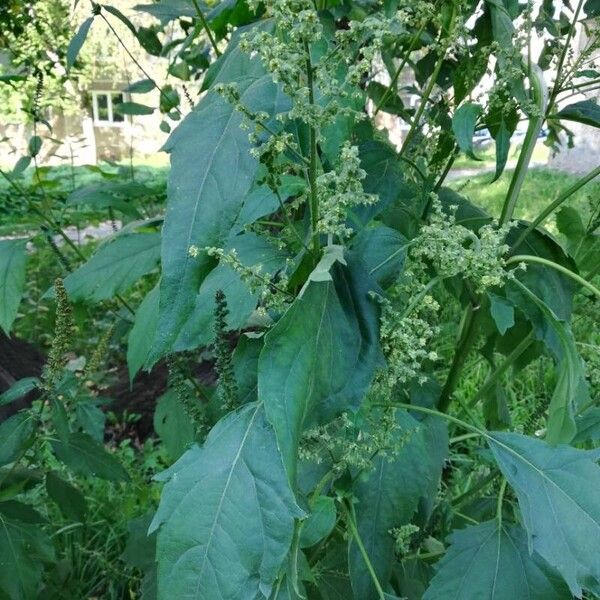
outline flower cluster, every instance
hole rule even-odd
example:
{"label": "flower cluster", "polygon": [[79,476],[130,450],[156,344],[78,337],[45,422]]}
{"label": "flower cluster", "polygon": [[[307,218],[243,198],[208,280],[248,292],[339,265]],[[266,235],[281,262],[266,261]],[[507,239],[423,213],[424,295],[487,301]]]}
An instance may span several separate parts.
{"label": "flower cluster", "polygon": [[419,425],[413,428],[402,427],[396,418],[396,409],[391,408],[372,409],[366,414],[349,415],[344,413],[329,423],[308,429],[303,433],[298,454],[302,460],[319,464],[326,459],[333,459],[333,469],[336,474],[342,474],[347,468],[357,469],[362,472],[368,472],[373,466],[374,457],[385,457],[389,460],[393,459],[419,430]]}
{"label": "flower cluster", "polygon": [[377,195],[364,193],[362,182],[366,175],[365,171],[361,168],[357,147],[346,143],[342,148],[339,162],[336,169],[320,175],[317,179],[317,191],[320,209],[318,227],[320,233],[346,237],[352,233],[352,229],[345,223],[348,210],[356,206],[374,204],[377,200]]}
{"label": "flower cluster", "polygon": [[422,228],[418,241],[411,251],[411,259],[433,265],[439,275],[444,278],[460,275],[470,280],[478,293],[492,287],[502,285],[510,275],[506,269],[503,257],[509,249],[505,242],[509,226],[499,227],[494,223],[483,225],[476,234],[456,221],[456,206],[451,206],[449,213],[443,211],[438,198],[434,196],[432,200],[432,214],[429,223]]}
{"label": "flower cluster", "polygon": [[247,286],[251,293],[258,295],[260,306],[258,311],[264,315],[268,309],[279,311],[285,310],[290,300],[290,296],[287,291],[288,278],[285,272],[281,271],[276,274],[271,274],[263,271],[263,265],[259,264],[251,265],[245,265],[239,258],[236,249],[226,250],[220,248],[210,247],[205,249],[209,255],[219,259],[222,264],[226,264],[235,271]]}
{"label": "flower cluster", "polygon": [[[391,299],[383,299],[380,333],[381,346],[387,361],[387,368],[379,374],[373,386],[372,393],[387,398],[398,384],[404,384],[416,378],[421,384],[427,379],[423,374],[423,364],[427,361],[433,362],[439,359],[437,353],[431,349],[432,342],[439,333],[439,329],[435,324],[439,305],[432,295],[426,293],[426,287],[411,278],[410,274],[390,292]],[[419,302],[410,305],[402,312],[396,308],[407,297],[420,298]]]}

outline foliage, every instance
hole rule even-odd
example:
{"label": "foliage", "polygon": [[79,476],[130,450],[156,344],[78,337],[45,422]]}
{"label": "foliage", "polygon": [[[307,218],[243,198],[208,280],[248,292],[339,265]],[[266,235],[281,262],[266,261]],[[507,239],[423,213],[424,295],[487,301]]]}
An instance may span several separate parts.
{"label": "foliage", "polygon": [[[573,199],[600,171],[600,167],[572,182],[528,221],[516,218],[526,202],[529,166],[540,131],[549,126],[551,145],[570,120],[597,126],[596,104],[558,102],[576,86],[597,83],[597,72],[580,68],[599,43],[594,36],[579,57],[571,51],[575,27],[587,27],[594,3],[562,7],[556,19],[553,2],[534,7],[508,2],[322,2],[275,0],[271,2],[159,3],[139,7],[161,23],[135,26],[116,6],[96,5],[70,41],[67,62],[74,68],[96,23],[118,23],[151,55],[170,58],[169,70],[206,93],[185,117],[174,89],[159,87],[159,109],[177,124],[165,147],[171,159],[165,212],[157,190],[135,178],[135,170],[98,171],[101,180],[63,192],[36,162],[41,140],[33,136],[25,161],[34,166],[31,184],[23,176],[24,167],[1,173],[21,205],[19,219],[31,227],[21,239],[0,241],[0,325],[10,330],[26,289],[26,241],[47,246],[61,275],[43,295],[55,303],[55,329],[42,378],[17,382],[0,400],[7,407],[35,387],[39,399],[0,424],[0,517],[11,554],[0,556],[0,591],[10,598],[36,598],[60,588],[61,546],[48,538],[49,525],[32,507],[53,502],[76,529],[87,520],[87,485],[132,491],[142,499],[123,558],[143,573],[139,593],[144,598],[276,599],[287,598],[567,598],[600,593],[600,534],[597,353],[583,353],[593,369],[587,371],[577,343],[578,316],[591,328],[598,299],[598,202],[582,209]],[[170,388],[157,404],[154,422],[165,452],[139,476],[104,442],[105,420],[100,393],[109,361],[126,338],[130,378],[165,361]],[[478,159],[472,136],[487,126],[495,141],[495,186],[505,186],[501,205],[492,210],[444,184],[458,153]],[[76,245],[63,229],[83,206],[115,224],[109,240],[89,246]],[[103,328],[80,359],[71,358],[80,314],[100,315]],[[409,125],[399,150],[372,124],[376,113],[389,110]],[[518,120],[527,121],[527,131],[508,182],[501,180]],[[193,368],[205,357],[215,358],[216,385],[200,383]],[[403,69],[411,70],[417,107],[403,107]],[[546,31],[547,43],[539,57],[526,52],[533,28]],[[147,473],[163,484],[157,507]],[[136,103],[123,110],[140,116],[154,109]],[[544,228],[554,212],[560,240]],[[148,78],[135,84],[140,92],[159,84]],[[532,397],[520,396],[517,382],[532,386]],[[186,34],[180,40],[165,33],[172,24]],[[374,80],[378,68],[387,72],[389,85]],[[544,376],[531,382],[537,364]]]}

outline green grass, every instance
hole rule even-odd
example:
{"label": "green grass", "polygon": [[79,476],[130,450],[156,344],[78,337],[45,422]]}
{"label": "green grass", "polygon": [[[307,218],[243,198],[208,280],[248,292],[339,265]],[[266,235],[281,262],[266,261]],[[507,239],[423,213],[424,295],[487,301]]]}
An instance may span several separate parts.
{"label": "green grass", "polygon": [[[527,174],[515,212],[515,218],[529,220],[534,218],[563,191],[576,182],[579,177],[546,168],[533,168]],[[450,181],[450,186],[496,217],[500,215],[513,171],[506,171],[497,182],[491,183],[492,175],[488,173]],[[590,182],[571,197],[564,205],[577,207],[584,214],[588,212],[590,201],[596,201],[600,195],[600,181]],[[554,220],[551,216],[544,225],[555,233]]]}
{"label": "green grass", "polygon": [[[474,160],[462,153],[456,158],[453,164],[453,170],[474,169],[482,169],[493,170],[495,167],[495,146],[492,144],[481,150],[475,149],[475,155],[481,160]],[[541,141],[537,143],[533,153],[532,160],[533,164],[546,164],[550,153],[549,148]],[[521,144],[513,144],[510,150],[507,162],[510,165],[515,163],[520,152]]]}

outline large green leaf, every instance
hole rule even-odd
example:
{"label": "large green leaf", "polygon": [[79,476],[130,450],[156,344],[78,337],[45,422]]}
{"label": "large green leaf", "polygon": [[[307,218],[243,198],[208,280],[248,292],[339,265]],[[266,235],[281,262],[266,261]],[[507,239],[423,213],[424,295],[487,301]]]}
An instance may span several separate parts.
{"label": "large green leaf", "polygon": [[70,434],[66,440],[52,440],[52,447],[57,457],[77,474],[86,475],[114,481],[125,481],[129,479],[128,474],[115,457],[108,453],[104,447],[87,434],[78,432]]}
{"label": "large green leaf", "polygon": [[61,512],[69,519],[81,522],[85,519],[86,510],[87,510],[85,497],[81,491],[63,479],[56,473],[56,472],[52,471],[46,474],[45,484],[48,495],[58,506]]}
{"label": "large green leaf", "polygon": [[73,66],[83,45],[84,44],[94,19],[94,17],[89,17],[81,24],[76,34],[71,40],[67,49],[66,57],[67,61],[67,70],[70,70]]}
{"label": "large green leaf", "polygon": [[0,424],[0,466],[13,462],[19,455],[23,449],[25,444],[32,432],[34,423],[32,415],[27,411],[23,411],[12,416]]}
{"label": "large green leaf", "polygon": [[13,322],[16,317],[19,305],[23,294],[25,281],[26,247],[26,240],[22,239],[14,240],[0,240],[0,326],[8,336]]}
{"label": "large green leaf", "polygon": [[[303,292],[266,336],[258,367],[258,398],[264,402],[268,419],[274,427],[290,481],[295,482],[296,472],[297,449],[303,427],[326,422],[345,410],[352,410],[358,407],[371,381],[375,369],[381,362],[381,353],[378,342],[378,307],[368,294],[374,289],[372,281],[358,262],[348,259],[348,266],[336,261],[329,272],[319,265],[312,276],[320,281],[310,281]],[[329,262],[326,256],[322,262]]]}
{"label": "large green leaf", "polygon": [[0,395],[0,406],[2,406],[13,402],[23,397],[37,388],[40,382],[38,378],[34,377],[27,377],[17,381],[7,390]]}
{"label": "large green leaf", "polygon": [[387,287],[396,281],[403,268],[407,252],[407,239],[396,230],[384,225],[380,225],[376,227],[363,228],[352,240],[352,250],[363,262],[367,270],[382,287]]}
{"label": "large green leaf", "polygon": [[525,286],[515,281],[509,289],[511,299],[520,307],[526,309],[533,324],[536,335],[548,348],[556,361],[557,375],[556,385],[548,408],[547,439],[549,443],[566,443],[571,442],[577,431],[575,416],[577,408],[585,404],[589,398],[585,367],[580,356],[569,324],[558,319],[552,310]]}
{"label": "large green leaf", "polygon": [[159,599],[195,600],[199,598],[227,600],[252,600],[269,594],[289,550],[294,530],[294,518],[302,516],[290,489],[272,428],[266,422],[262,405],[249,404],[219,421],[209,435],[203,447],[193,446],[161,478],[167,481],[150,532],[159,528],[157,549],[159,592]]}
{"label": "large green leaf", "polygon": [[[542,265],[529,263],[525,271],[515,271],[515,276],[549,307],[560,320],[569,321],[571,316],[573,299],[574,287],[572,280],[556,270]],[[544,258],[557,263],[572,271],[576,271],[576,266],[574,262],[565,252],[558,242],[549,234],[537,228],[529,234],[513,251],[514,253],[532,255]],[[507,242],[510,246],[517,241],[527,224],[520,221],[509,233],[507,237]]]}
{"label": "large green leaf", "polygon": [[[387,456],[380,456],[375,459],[373,469],[361,475],[354,484],[354,495],[357,501],[355,509],[358,530],[379,581],[385,587],[391,576],[394,557],[394,540],[390,533],[391,528],[403,526],[410,521],[417,508],[420,497],[426,493],[431,478],[424,430],[425,426],[417,421],[405,411],[396,411],[398,428],[394,433],[394,440],[399,447],[391,450]],[[349,568],[355,598],[363,600],[378,600],[378,595],[362,556],[356,544],[349,545]]]}
{"label": "large green leaf", "polygon": [[600,107],[594,100],[584,100],[569,105],[562,109],[554,116],[559,119],[573,121],[595,127],[600,127]]}
{"label": "large green leaf", "polygon": [[[189,251],[191,245],[201,249],[208,246],[221,246],[237,220],[245,199],[254,182],[259,163],[250,153],[252,145],[248,138],[248,131],[240,127],[244,116],[219,94],[209,91],[194,111],[188,115],[171,135],[165,147],[171,156],[171,169],[168,187],[168,206],[163,229],[162,259],[163,275],[161,282],[159,321],[156,341],[148,363],[153,363],[171,348],[190,317],[200,285],[213,265],[213,261],[204,252],[194,258]],[[240,94],[240,102],[251,111],[262,111],[272,115],[287,109],[288,101],[265,72],[258,58],[252,59],[235,46],[222,60],[214,83],[235,83]]]}
{"label": "large green leaf", "polygon": [[600,234],[588,232],[584,225],[579,211],[572,207],[563,207],[556,217],[556,223],[560,232],[567,237],[569,252],[574,259],[580,271],[584,273],[595,272],[600,262]]}
{"label": "large green leaf", "polygon": [[[195,305],[186,325],[181,331],[173,346],[176,352],[210,344],[214,339],[215,327],[215,295],[218,290],[223,291],[226,297],[228,312],[226,323],[230,330],[241,329],[255,308],[258,300],[257,294],[251,292],[235,270],[226,264],[220,264],[204,278],[195,300]],[[285,266],[285,256],[280,250],[263,238],[252,233],[230,237],[226,245],[226,250],[235,250],[241,263],[249,267],[260,267],[263,275],[275,273]]]}
{"label": "large green leaf", "polygon": [[65,278],[64,284],[70,298],[75,301],[84,300],[95,302],[110,298],[126,289],[141,277],[156,268],[160,255],[160,233],[124,233],[99,248],[95,254],[83,265]]}
{"label": "large green leaf", "polygon": [[39,527],[16,520],[10,519],[0,514],[0,597],[12,600],[34,600],[39,598],[38,590],[45,562],[50,562],[54,560],[54,553],[52,543],[45,533]]}
{"label": "large green leaf", "polygon": [[66,202],[69,205],[85,205],[90,206],[96,209],[100,208],[109,207],[117,209],[126,214],[136,218],[141,218],[139,211],[134,205],[134,201],[146,197],[153,196],[156,192],[144,184],[134,181],[103,181],[100,183],[93,183],[79,187],[68,196]]}
{"label": "large green leaf", "polygon": [[[400,160],[397,153],[393,147],[380,141],[372,140],[360,145],[359,149],[361,168],[367,173],[363,183],[364,192],[378,195],[380,201],[372,205],[357,207],[354,211],[359,221],[364,224],[395,202],[402,199],[412,199],[414,192],[413,187],[406,182]],[[405,210],[410,210],[409,203],[401,203]]]}
{"label": "large green leaf", "polygon": [[562,575],[574,596],[581,597],[582,588],[600,590],[600,498],[598,494],[600,487],[600,468],[597,464],[599,453],[579,450],[565,445],[553,447],[541,440],[514,433],[495,432],[489,436],[489,445],[499,467],[517,495],[524,525],[528,533],[530,546]]}
{"label": "large green leaf", "polygon": [[451,544],[443,559],[437,564],[437,573],[422,600],[479,600],[485,598],[489,600],[567,600],[571,598],[568,588],[558,575],[536,554],[531,554],[528,548],[525,532],[517,526],[499,523],[497,519],[453,533],[450,538]]}

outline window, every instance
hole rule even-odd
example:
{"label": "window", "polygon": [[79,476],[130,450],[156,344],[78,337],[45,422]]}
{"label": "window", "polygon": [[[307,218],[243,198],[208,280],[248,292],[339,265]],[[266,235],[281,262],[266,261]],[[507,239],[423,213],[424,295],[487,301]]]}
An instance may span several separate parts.
{"label": "window", "polygon": [[117,105],[124,102],[124,96],[122,92],[106,91],[92,91],[93,111],[94,124],[100,126],[120,126],[125,122],[125,118],[123,114],[119,113],[116,109]]}

